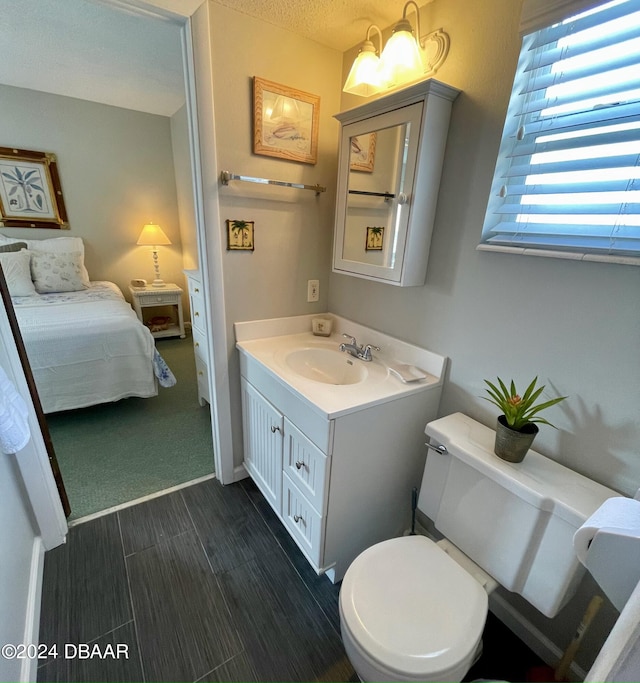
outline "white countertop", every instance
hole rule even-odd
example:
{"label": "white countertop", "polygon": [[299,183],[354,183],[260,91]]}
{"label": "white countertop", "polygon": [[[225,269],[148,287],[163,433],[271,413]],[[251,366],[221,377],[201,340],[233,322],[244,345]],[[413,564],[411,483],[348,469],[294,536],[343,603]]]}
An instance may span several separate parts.
{"label": "white countertop", "polygon": [[[292,389],[306,402],[329,419],[407,395],[441,386],[446,362],[446,358],[335,316],[323,314],[334,319],[334,333],[329,337],[316,336],[311,333],[311,318],[319,316],[305,316],[235,324],[237,347],[247,359],[257,361],[280,381]],[[337,351],[340,344],[346,340],[342,336],[344,330],[357,337],[359,343],[379,346],[381,350],[373,353],[374,360],[367,362],[344,355],[363,367],[367,376],[363,381],[353,384],[328,384],[303,377],[291,369],[286,362],[286,355],[293,350],[319,348]],[[404,383],[388,370],[388,362],[408,363],[421,369],[428,376],[418,381]]]}

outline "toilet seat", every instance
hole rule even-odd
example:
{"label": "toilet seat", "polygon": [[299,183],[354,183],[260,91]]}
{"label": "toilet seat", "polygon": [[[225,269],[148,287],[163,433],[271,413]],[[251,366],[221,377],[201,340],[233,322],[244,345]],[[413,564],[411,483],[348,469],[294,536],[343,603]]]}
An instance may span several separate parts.
{"label": "toilet seat", "polygon": [[478,582],[431,540],[423,536],[409,536],[385,541],[368,548],[355,559],[345,574],[340,594],[340,614],[345,634],[366,659],[377,664],[378,671],[400,680],[453,680],[448,675],[465,666],[470,666],[485,624],[488,602],[487,593]]}

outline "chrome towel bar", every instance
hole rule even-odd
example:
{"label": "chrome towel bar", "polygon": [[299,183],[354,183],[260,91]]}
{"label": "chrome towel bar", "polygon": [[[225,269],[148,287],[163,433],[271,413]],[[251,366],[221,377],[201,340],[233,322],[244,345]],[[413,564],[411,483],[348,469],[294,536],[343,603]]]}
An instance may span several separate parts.
{"label": "chrome towel bar", "polygon": [[326,191],[326,187],[318,185],[309,185],[298,183],[294,183],[276,180],[267,179],[236,174],[226,171],[222,171],[220,177],[222,185],[228,185],[230,180],[236,180],[246,182],[256,183],[266,185],[273,185],[313,191],[318,195],[321,193]]}

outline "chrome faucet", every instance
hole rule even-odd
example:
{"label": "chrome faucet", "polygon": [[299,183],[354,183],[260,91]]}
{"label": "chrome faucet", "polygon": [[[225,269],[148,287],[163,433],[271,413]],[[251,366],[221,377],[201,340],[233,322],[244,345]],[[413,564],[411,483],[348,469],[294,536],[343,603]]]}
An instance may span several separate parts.
{"label": "chrome faucet", "polygon": [[373,361],[372,350],[380,351],[379,347],[369,344],[365,346],[358,344],[355,337],[348,334],[343,334],[342,336],[348,339],[349,343],[340,343],[339,350],[347,353],[354,357],[364,361],[368,362]]}

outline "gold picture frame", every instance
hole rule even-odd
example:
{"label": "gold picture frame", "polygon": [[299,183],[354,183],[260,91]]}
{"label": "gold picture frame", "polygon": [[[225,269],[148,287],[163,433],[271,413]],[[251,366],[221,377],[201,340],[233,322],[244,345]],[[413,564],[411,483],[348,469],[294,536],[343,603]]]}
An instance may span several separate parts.
{"label": "gold picture frame", "polygon": [[376,132],[372,132],[350,137],[350,170],[367,172],[371,173],[374,169],[377,134]]}
{"label": "gold picture frame", "polygon": [[254,251],[254,221],[250,221],[227,219],[227,250],[237,250]]}
{"label": "gold picture frame", "polygon": [[312,164],[317,162],[318,133],[320,97],[257,77],[253,77],[254,115],[253,153],[289,160]]}
{"label": "gold picture frame", "polygon": [[383,249],[384,231],[384,227],[380,226],[366,228],[366,236],[365,251],[375,251]]}
{"label": "gold picture frame", "polygon": [[37,151],[0,147],[0,225],[4,227],[15,227],[69,229],[69,225],[57,165],[57,160],[55,154]]}

